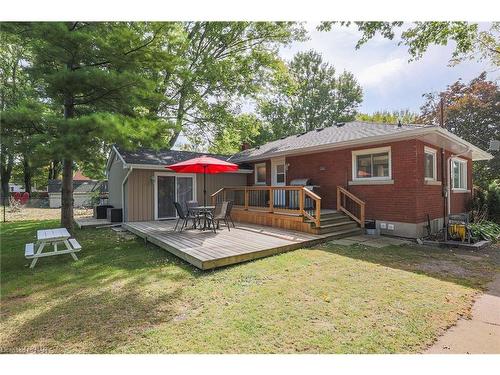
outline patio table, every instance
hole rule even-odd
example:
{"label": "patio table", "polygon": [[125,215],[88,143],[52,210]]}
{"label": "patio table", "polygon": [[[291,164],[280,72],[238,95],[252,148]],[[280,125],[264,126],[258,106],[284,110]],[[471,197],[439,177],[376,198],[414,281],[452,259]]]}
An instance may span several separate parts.
{"label": "patio table", "polygon": [[215,208],[215,206],[196,206],[194,207],[190,207],[190,210],[194,212],[198,215],[202,215],[203,217],[203,226],[198,229],[202,230],[206,230],[207,228],[207,215],[211,213],[212,213]]}
{"label": "patio table", "polygon": [[[81,250],[80,244],[74,239],[70,239],[70,234],[66,228],[55,228],[57,229],[39,230],[37,232],[37,240],[36,244],[27,244],[25,250],[25,256],[29,259],[33,259],[29,267],[32,268],[36,265],[38,258],[55,255],[70,254],[74,260],[78,260],[75,252]],[[53,246],[53,251],[43,253],[44,248],[51,245]],[[58,248],[58,244],[63,243],[66,249],[60,250]]]}

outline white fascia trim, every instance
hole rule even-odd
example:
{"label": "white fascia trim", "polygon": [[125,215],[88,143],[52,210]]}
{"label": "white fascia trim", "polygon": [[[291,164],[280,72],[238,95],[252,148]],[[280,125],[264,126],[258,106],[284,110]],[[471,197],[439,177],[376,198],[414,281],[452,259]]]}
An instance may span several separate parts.
{"label": "white fascia trim", "polygon": [[[121,189],[122,207],[122,215],[125,213],[125,201],[124,190],[124,186],[127,181],[129,176],[134,168],[130,167],[127,173],[122,182]],[[123,217],[122,217],[122,221],[125,222],[127,218]],[[128,214],[128,211],[127,212]]]}
{"label": "white fascia trim", "polygon": [[473,161],[486,160],[491,160],[493,157],[493,155],[481,149],[467,141],[459,137],[443,128],[439,127],[435,130],[446,138],[453,142],[458,143],[466,147],[471,151],[478,154],[478,156],[472,158]]}

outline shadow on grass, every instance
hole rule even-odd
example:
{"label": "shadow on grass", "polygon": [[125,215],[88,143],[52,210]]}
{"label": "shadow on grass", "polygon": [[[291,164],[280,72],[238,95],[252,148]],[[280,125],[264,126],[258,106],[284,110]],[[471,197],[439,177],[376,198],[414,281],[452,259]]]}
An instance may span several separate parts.
{"label": "shadow on grass", "polygon": [[496,273],[500,272],[500,258],[498,249],[492,247],[473,254],[469,251],[424,247],[420,247],[415,244],[377,248],[365,246],[361,244],[348,246],[337,245],[327,242],[314,248],[350,258],[368,262],[386,267],[415,273],[435,278],[443,281],[455,283],[466,287],[483,290],[488,282],[492,280]]}

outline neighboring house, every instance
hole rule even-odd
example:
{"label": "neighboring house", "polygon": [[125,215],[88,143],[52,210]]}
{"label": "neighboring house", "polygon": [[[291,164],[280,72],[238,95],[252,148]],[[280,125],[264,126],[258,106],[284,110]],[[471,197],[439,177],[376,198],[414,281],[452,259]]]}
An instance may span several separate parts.
{"label": "neighboring house", "polygon": [[24,192],[25,191],[24,186],[13,183],[9,183],[9,191],[12,193],[20,192]]}
{"label": "neighboring house", "polygon": [[[92,199],[96,191],[98,191],[102,194],[107,194],[107,185],[106,181],[101,181],[93,180],[83,175],[81,172],[77,171],[73,178],[73,193],[74,207],[88,207],[92,206]],[[48,183],[49,208],[61,208],[61,202],[62,180],[51,180]]]}
{"label": "neighboring house", "polygon": [[[380,233],[414,238],[424,235],[428,217],[434,230],[441,228],[445,216],[466,212],[472,195],[472,162],[476,160],[489,160],[491,155],[440,127],[412,125],[401,126],[360,122],[350,122],[287,137],[233,155],[227,159],[242,166],[240,174],[211,176],[207,194],[215,194],[220,187],[226,187],[214,197],[219,200],[221,194],[235,202],[235,215],[238,220],[313,232],[335,226],[334,218],[326,209],[346,211],[353,218],[364,223],[360,207],[364,206],[364,219],[374,220]],[[107,166],[111,201],[119,208],[125,203],[124,220],[129,221],[157,219],[175,214],[170,207],[172,199],[184,200],[181,186],[193,184],[195,193],[188,193],[188,198],[200,199],[199,176],[186,176],[193,181],[183,180],[184,174],[167,173],[164,166],[199,155],[178,151],[166,151],[154,152],[143,150],[132,153],[113,148]],[[301,179],[313,190],[290,187]],[[157,214],[168,210],[168,215]]]}

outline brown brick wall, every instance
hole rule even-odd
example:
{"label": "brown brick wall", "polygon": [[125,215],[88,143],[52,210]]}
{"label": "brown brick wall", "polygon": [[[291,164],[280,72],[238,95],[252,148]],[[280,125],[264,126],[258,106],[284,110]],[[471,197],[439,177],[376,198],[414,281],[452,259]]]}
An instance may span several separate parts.
{"label": "brown brick wall", "polygon": [[[312,184],[320,186],[315,191],[322,197],[322,208],[336,208],[336,189],[338,185],[345,187],[354,194],[366,202],[366,218],[371,219],[413,223],[425,222],[428,214],[432,220],[443,216],[443,207],[442,186],[424,184],[424,147],[425,143],[418,140],[407,140],[387,144],[367,145],[351,149],[321,152],[304,155],[286,157],[286,161],[289,165],[287,172],[287,184],[294,178],[311,178]],[[348,185],[352,175],[352,160],[351,151],[385,146],[391,146],[393,184],[375,185]],[[470,193],[452,193],[451,198],[452,214],[466,211],[467,203],[470,198]],[[441,182],[441,157],[439,148],[432,145],[426,145],[437,150],[437,179]],[[468,160],[468,190],[472,185],[472,161]],[[267,185],[271,183],[271,175],[270,160],[266,162],[267,172]],[[247,180],[249,185],[254,185],[254,177],[252,173]],[[446,151],[446,159],[451,154]]]}

